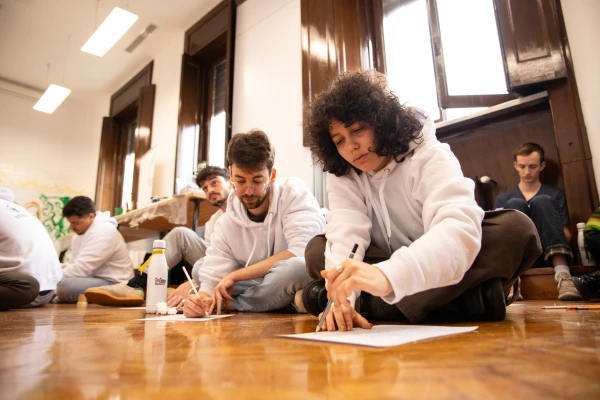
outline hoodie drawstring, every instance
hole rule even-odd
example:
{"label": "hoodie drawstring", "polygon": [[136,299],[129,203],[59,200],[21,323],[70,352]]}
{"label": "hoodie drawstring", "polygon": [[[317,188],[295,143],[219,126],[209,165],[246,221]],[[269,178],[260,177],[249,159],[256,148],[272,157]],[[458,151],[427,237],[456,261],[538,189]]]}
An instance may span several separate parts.
{"label": "hoodie drawstring", "polygon": [[[387,237],[387,242],[390,253],[393,253],[391,243],[391,222],[385,205],[385,201],[383,196],[383,192],[386,179],[390,169],[386,168],[384,171],[383,177],[379,191],[379,196],[380,204],[384,211],[381,211],[379,207],[372,197],[373,196],[369,181],[365,174],[361,174],[362,179],[365,186],[365,190],[367,193],[367,207],[371,206],[374,210],[380,229]],[[385,223],[383,222],[385,217]]]}

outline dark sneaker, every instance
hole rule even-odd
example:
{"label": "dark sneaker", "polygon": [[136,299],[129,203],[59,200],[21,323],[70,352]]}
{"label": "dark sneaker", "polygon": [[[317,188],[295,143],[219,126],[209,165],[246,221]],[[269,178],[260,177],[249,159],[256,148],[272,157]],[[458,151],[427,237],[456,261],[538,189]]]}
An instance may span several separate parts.
{"label": "dark sneaker", "polygon": [[600,291],[600,270],[578,277],[572,277],[571,280],[575,287],[579,293],[586,301],[591,299],[597,296]]}
{"label": "dark sneaker", "polygon": [[304,289],[302,295],[302,300],[304,304],[306,311],[314,316],[318,316],[325,308],[327,304],[327,291],[325,288],[325,280],[315,280],[308,284]]}
{"label": "dark sneaker", "polygon": [[502,282],[501,278],[494,278],[484,282],[481,286],[481,293],[484,305],[484,318],[490,321],[504,321],[506,314],[506,304]]}

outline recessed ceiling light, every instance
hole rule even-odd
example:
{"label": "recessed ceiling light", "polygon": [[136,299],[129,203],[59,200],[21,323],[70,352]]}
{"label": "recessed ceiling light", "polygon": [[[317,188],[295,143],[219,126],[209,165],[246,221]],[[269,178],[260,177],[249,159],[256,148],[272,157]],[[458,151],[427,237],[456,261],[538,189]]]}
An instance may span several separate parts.
{"label": "recessed ceiling light", "polygon": [[117,7],[115,7],[108,16],[84,45],[81,50],[88,53],[101,57],[120,39],[135,22],[138,18],[138,16],[132,13]]}
{"label": "recessed ceiling light", "polygon": [[34,106],[33,109],[39,111],[47,113],[52,114],[55,110],[66,98],[70,94],[71,90],[54,84],[51,84],[46,91]]}

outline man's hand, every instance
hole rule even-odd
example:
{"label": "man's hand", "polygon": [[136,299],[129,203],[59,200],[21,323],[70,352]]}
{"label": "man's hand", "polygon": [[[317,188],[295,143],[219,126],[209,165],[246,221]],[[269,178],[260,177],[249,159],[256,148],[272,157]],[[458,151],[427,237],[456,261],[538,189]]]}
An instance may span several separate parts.
{"label": "man's hand", "polygon": [[221,313],[222,306],[224,302],[226,312],[229,313],[230,309],[229,302],[234,300],[231,296],[232,288],[235,282],[228,273],[220,282],[213,291],[211,298],[212,300],[212,304],[209,310],[210,315],[216,305],[216,315],[222,314]]}
{"label": "man's hand", "polygon": [[354,289],[365,291],[375,296],[381,297],[387,295],[393,291],[390,282],[380,269],[370,264],[351,259],[347,259],[340,263],[341,268],[332,268],[321,272],[322,277],[328,281],[328,295],[338,307],[341,305],[351,306],[347,299],[352,293]]}
{"label": "man's hand", "polygon": [[190,295],[184,303],[183,311],[185,316],[188,318],[194,318],[203,317],[211,314],[208,310],[212,309],[212,298],[207,294],[203,292],[199,292],[200,296]]}
{"label": "man's hand", "polygon": [[189,282],[185,282],[179,286],[176,290],[170,293],[167,297],[167,303],[168,307],[178,307],[182,305],[183,300],[188,299],[189,290],[191,289],[191,285]]}
{"label": "man's hand", "polygon": [[[371,329],[373,325],[370,323],[349,305],[345,304],[338,306],[334,304],[330,309],[322,328],[325,331],[334,331],[338,329],[341,331],[351,331],[355,325],[356,326],[366,329]],[[322,316],[322,312],[319,316],[319,320]]]}

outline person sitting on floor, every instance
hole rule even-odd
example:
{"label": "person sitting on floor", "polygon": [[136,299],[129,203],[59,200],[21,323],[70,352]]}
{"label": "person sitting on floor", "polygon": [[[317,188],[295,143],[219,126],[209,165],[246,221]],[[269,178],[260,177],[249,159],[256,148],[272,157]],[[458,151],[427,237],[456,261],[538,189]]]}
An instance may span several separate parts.
{"label": "person sitting on floor", "polygon": [[[388,88],[385,76],[374,71],[341,74],[311,105],[306,130],[314,159],[328,172],[326,180],[329,208],[324,234],[311,239],[305,251],[308,274],[316,280],[304,290],[304,303],[313,315],[321,314],[325,306],[325,279],[333,305],[326,318],[325,330],[352,330],[353,326],[372,327],[364,315],[376,320],[407,320],[417,324],[432,316],[454,319],[472,318],[497,321],[504,320],[506,312],[505,297],[521,273],[528,269],[541,252],[535,227],[525,215],[511,210],[485,213],[474,200],[474,181],[464,177],[459,162],[448,146],[435,138],[435,123],[420,110],[403,105]],[[353,259],[348,257],[356,244],[358,248]],[[361,315],[354,309],[359,306]]]}
{"label": "person sitting on floor", "polygon": [[67,202],[63,210],[63,215],[70,224],[70,229],[76,234],[72,242],[72,250],[69,262],[63,268],[63,278],[57,286],[57,299],[59,303],[76,303],[80,295],[90,288],[118,283],[129,280],[133,275],[132,263],[124,239],[117,229],[116,219],[108,217],[106,213],[96,212],[95,205],[90,198],[83,196],[76,196]]}
{"label": "person sitting on floor", "polygon": [[184,314],[188,317],[202,317],[215,311],[219,314],[223,308],[239,311],[264,312],[284,308],[294,304],[297,311],[302,311],[301,291],[309,281],[303,256],[308,240],[322,231],[325,222],[317,201],[301,180],[294,178],[276,181],[276,171],[273,167],[275,152],[266,134],[259,130],[253,130],[246,134],[235,134],[228,144],[227,158],[230,168],[231,180],[235,195],[229,196],[226,213],[217,220],[211,242],[198,274],[200,296],[192,295],[184,302]]}
{"label": "person sitting on floor", "polygon": [[[598,266],[600,259],[600,208],[597,208],[587,221],[584,231],[584,237],[585,249]],[[589,300],[600,295],[600,270],[588,274],[577,277],[572,277],[572,281],[584,300]]]}
{"label": "person sitting on floor", "polygon": [[514,154],[514,168],[518,172],[520,179],[518,186],[499,195],[495,202],[495,208],[514,209],[523,212],[533,221],[539,234],[544,251],[543,255],[533,266],[542,266],[549,261],[554,268],[558,294],[558,300],[580,301],[582,298],[573,284],[567,262],[573,258],[573,253],[568,244],[571,238],[569,226],[569,218],[563,190],[540,183],[540,174],[546,166],[543,147],[535,143],[524,143],[517,148]]}
{"label": "person sitting on floor", "polygon": [[[180,263],[182,259],[192,265],[204,257],[209,246],[215,223],[225,212],[230,189],[229,180],[229,171],[224,168],[213,166],[207,166],[196,175],[196,182],[205,194],[209,203],[219,208],[206,223],[204,240],[195,231],[184,227],[177,227],[170,231],[163,239],[166,243],[165,250],[167,265],[169,269]],[[96,304],[107,306],[118,306],[122,307],[143,305],[147,283],[147,271],[137,269],[133,278],[129,282],[88,289],[85,293],[88,300]],[[168,294],[167,303],[169,307],[178,307],[187,296],[191,287],[189,283],[185,282],[174,291]],[[197,269],[193,270],[192,276],[197,280]]]}
{"label": "person sitting on floor", "polygon": [[0,311],[17,308],[42,306],[50,301],[54,295],[57,283],[62,279],[62,273],[60,264],[50,237],[40,220],[32,215],[24,208],[14,203],[14,195],[11,189],[0,187]]}

